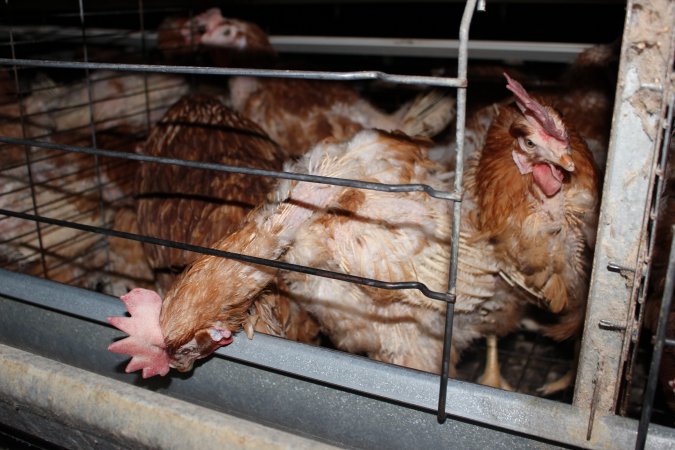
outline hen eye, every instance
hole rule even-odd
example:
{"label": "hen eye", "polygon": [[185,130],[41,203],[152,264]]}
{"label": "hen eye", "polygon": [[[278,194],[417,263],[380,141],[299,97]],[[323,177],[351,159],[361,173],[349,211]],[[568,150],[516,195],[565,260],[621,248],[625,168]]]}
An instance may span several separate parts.
{"label": "hen eye", "polygon": [[533,148],[535,147],[535,143],[532,140],[528,139],[526,140],[525,141],[525,145],[529,148]]}

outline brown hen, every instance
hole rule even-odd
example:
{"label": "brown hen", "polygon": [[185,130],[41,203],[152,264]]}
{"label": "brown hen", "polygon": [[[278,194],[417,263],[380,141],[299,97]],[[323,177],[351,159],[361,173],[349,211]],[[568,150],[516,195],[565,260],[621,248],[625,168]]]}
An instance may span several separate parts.
{"label": "brown hen", "polygon": [[351,85],[337,82],[295,79],[257,79],[245,77],[233,77],[230,82],[230,95],[233,108],[258,123],[269,135],[286,148],[292,156],[301,156],[315,144],[328,137],[340,140],[348,139],[360,130],[374,128],[389,131],[401,131],[408,135],[432,137],[442,131],[454,118],[454,99],[434,90],[423,93],[391,114],[383,112],[361,96]]}
{"label": "brown hen", "polygon": [[211,8],[193,17],[170,17],[164,20],[158,29],[158,46],[163,55],[172,62],[194,62],[195,58],[205,58],[208,65],[227,67],[242,66],[246,67],[268,65],[276,58],[276,53],[264,31],[254,23],[236,19],[223,17],[219,8]]}
{"label": "brown hen", "polygon": [[[141,166],[135,188],[139,230],[144,235],[207,247],[213,242],[237,229],[248,212],[264,200],[273,183],[272,179],[233,173],[198,170],[171,164],[146,163]],[[286,157],[285,151],[273,141],[255,124],[229,109],[217,100],[202,96],[187,96],[178,101],[154,127],[145,145],[144,153],[153,156],[274,170],[280,170]],[[199,255],[185,250],[146,245],[146,250],[151,266],[160,273],[168,274],[161,283],[162,289],[167,289],[173,281],[173,274],[178,273]]]}
{"label": "brown hen", "polygon": [[[473,239],[487,240],[494,246],[494,255],[502,280],[498,285],[495,297],[506,303],[514,304],[516,309],[490,327],[484,329],[486,336],[503,335],[515,330],[524,314],[526,304],[531,303],[553,314],[553,323],[543,325],[542,332],[556,340],[564,340],[579,335],[583,323],[590,271],[591,256],[595,241],[599,201],[599,181],[593,157],[584,141],[575,130],[574,124],[567,122],[543,99],[529,96],[521,85],[508,77],[508,88],[516,95],[515,104],[490,107],[482,113],[483,119],[473,123],[485,126],[487,116],[493,118],[484,138],[474,131],[467,135],[472,145],[479,144],[483,150],[470,163],[467,192],[478,206],[472,219],[479,233]],[[569,375],[559,383],[546,386],[543,392],[551,393],[564,387],[570,380]],[[489,377],[498,386],[507,387],[494,372],[499,370],[493,365]],[[489,353],[495,352],[494,338],[490,337]],[[487,355],[494,361],[495,355]]]}

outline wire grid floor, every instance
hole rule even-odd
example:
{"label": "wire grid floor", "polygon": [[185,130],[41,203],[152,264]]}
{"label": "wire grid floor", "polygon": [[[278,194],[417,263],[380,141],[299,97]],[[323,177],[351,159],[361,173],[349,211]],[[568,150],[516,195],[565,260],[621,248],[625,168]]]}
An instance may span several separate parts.
{"label": "wire grid floor", "polygon": [[[653,348],[651,342],[644,342],[650,339],[643,339],[639,348],[633,375],[633,379],[630,386],[629,400],[626,413],[628,417],[634,418],[639,420],[642,412],[642,402],[645,392]],[[659,385],[654,398],[651,422],[657,424],[671,427],[675,427],[675,410],[670,408],[666,402],[666,398]]]}
{"label": "wire grid floor", "polygon": [[[550,382],[557,380],[573,368],[574,346],[571,342],[559,343],[534,332],[519,331],[498,340],[498,356],[502,375],[515,391],[531,395],[541,396],[537,389]],[[484,373],[486,349],[484,341],[478,343],[465,352],[457,368],[457,378],[471,382],[476,380]],[[573,384],[564,390],[548,397],[553,400],[571,403],[573,394]]]}
{"label": "wire grid floor", "polygon": [[[570,342],[559,343],[534,332],[520,331],[498,340],[498,357],[503,378],[518,392],[538,396],[542,395],[536,390],[546,383],[556,380],[573,368],[574,354],[574,344]],[[642,409],[642,405],[652,351],[651,343],[643,343],[639,349],[630,389],[629,400],[626,412],[627,417],[639,419]],[[463,356],[458,366],[457,377],[462,380],[475,382],[482,374],[485,366],[486,347],[483,340],[469,349]],[[651,423],[675,428],[675,411],[669,408],[663,394],[658,391],[654,401],[654,406]],[[574,384],[564,390],[546,398],[571,404],[573,399]]]}

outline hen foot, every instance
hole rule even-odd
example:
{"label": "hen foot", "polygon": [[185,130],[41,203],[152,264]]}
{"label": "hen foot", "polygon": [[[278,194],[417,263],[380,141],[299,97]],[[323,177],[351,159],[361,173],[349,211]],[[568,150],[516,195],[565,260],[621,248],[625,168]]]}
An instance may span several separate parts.
{"label": "hen foot", "polygon": [[486,338],[487,345],[486,364],[483,375],[478,379],[478,383],[488,386],[510,391],[514,390],[507,381],[502,377],[498,360],[497,343],[497,335],[488,335]]}
{"label": "hen foot", "polygon": [[571,385],[574,379],[575,373],[571,370],[564,375],[560,378],[544,385],[536,390],[541,396],[548,396],[561,391],[565,389]]}

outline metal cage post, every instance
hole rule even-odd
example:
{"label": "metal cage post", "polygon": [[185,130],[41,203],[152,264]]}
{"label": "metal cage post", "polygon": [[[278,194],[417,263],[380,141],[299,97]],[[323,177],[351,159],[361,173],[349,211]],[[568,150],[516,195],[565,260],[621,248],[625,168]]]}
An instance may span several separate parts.
{"label": "metal cage post", "polygon": [[589,430],[598,417],[613,414],[616,406],[627,347],[634,335],[633,323],[630,314],[633,309],[645,268],[644,254],[645,238],[660,144],[662,126],[671,87],[669,80],[673,62],[675,27],[675,4],[668,0],[629,0],[627,8],[608,157],[585,324],[573,405],[589,413]]}

